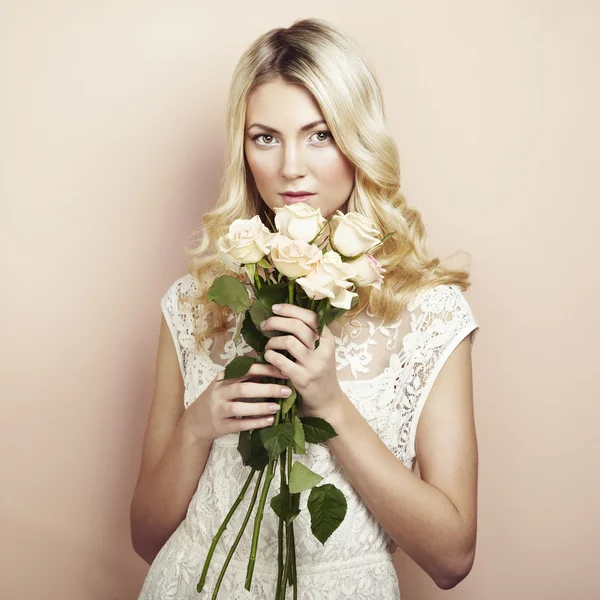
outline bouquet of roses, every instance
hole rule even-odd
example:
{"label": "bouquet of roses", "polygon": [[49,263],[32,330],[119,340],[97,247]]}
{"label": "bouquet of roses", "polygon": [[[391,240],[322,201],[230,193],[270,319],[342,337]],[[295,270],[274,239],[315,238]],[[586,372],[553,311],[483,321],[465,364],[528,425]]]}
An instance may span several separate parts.
{"label": "bouquet of roses", "polygon": [[[257,353],[256,357],[238,356],[225,366],[224,379],[239,378],[246,374],[254,362],[265,363],[264,349],[269,338],[281,332],[261,330],[260,323],[273,315],[272,308],[275,303],[287,302],[315,311],[318,317],[318,333],[356,304],[358,296],[354,288],[370,286],[380,289],[385,269],[370,253],[396,232],[389,233],[382,238],[374,224],[359,213],[338,211],[326,221],[320,211],[303,203],[275,208],[275,223],[270,231],[257,216],[250,219],[237,219],[231,225],[227,234],[218,239],[220,258],[226,267],[238,274],[247,274],[255,296],[251,305],[247,289],[239,279],[228,275],[217,277],[209,290],[208,299],[229,308],[235,313],[245,313],[234,335],[235,343],[241,336]],[[306,443],[321,443],[338,434],[325,419],[298,415],[303,399],[288,378],[285,382],[292,390],[292,394],[282,401],[272,426],[239,433],[238,447],[243,463],[250,471],[240,493],[216,534],[207,555],[197,590],[202,592],[212,555],[222,534],[257,473],[257,481],[244,521],[222,568],[212,596],[215,600],[227,568],[248,522],[260,492],[246,577],[245,588],[250,591],[261,525],[268,493],[278,461],[280,468],[280,491],[269,504],[279,519],[278,542],[278,571],[275,600],[285,600],[287,585],[293,586],[294,599],[297,594],[297,584],[293,521],[300,513],[300,493],[311,490],[306,504],[310,514],[312,534],[323,544],[342,522],[348,508],[342,492],[332,484],[317,485],[323,478],[300,462],[293,460],[293,454],[306,454]],[[288,351],[282,351],[291,361],[295,359]],[[263,474],[266,479],[260,491]]]}

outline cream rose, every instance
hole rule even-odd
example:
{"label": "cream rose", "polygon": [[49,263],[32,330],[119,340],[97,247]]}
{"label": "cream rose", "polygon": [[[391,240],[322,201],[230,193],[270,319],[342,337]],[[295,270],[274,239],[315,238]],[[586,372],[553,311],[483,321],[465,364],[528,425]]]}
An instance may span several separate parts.
{"label": "cream rose", "polygon": [[383,280],[383,275],[386,271],[378,260],[367,252],[357,259],[344,263],[353,269],[354,275],[349,279],[355,283],[356,287],[363,287],[372,286],[380,291]]}
{"label": "cream rose", "polygon": [[305,276],[296,280],[310,298],[319,300],[326,297],[330,299],[331,305],[339,308],[350,309],[352,300],[356,293],[346,290],[354,284],[347,279],[354,274],[353,270],[344,263],[338,253],[333,251],[327,251],[312,271]]}
{"label": "cream rose", "polygon": [[230,269],[239,273],[241,266],[247,263],[255,263],[262,259],[269,252],[271,239],[273,235],[263,223],[258,215],[250,219],[236,219],[231,224],[227,234],[219,238],[217,243],[221,260]]}
{"label": "cream rose", "polygon": [[380,233],[371,221],[359,213],[351,212],[344,214],[341,211],[337,210],[335,215],[333,215],[330,222],[332,227],[332,241],[333,245],[338,252],[344,256],[349,257],[355,256],[367,251],[380,241]]}
{"label": "cream rose", "polygon": [[270,257],[272,262],[276,269],[286,276],[295,279],[303,276],[309,273],[313,270],[314,266],[322,257],[322,252],[318,247],[303,240],[295,240],[276,232],[272,237],[270,243]]}
{"label": "cream rose", "polygon": [[303,202],[300,202],[282,207],[274,207],[275,214],[275,226],[278,232],[294,240],[303,240],[307,242],[311,242],[323,227],[326,221],[322,215],[320,209],[316,209]]}

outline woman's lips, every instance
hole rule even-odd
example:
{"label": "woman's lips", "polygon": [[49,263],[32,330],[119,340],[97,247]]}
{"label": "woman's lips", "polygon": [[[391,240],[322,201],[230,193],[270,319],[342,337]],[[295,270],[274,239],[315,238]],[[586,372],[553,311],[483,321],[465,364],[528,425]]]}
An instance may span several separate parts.
{"label": "woman's lips", "polygon": [[282,194],[285,204],[293,204],[299,202],[306,202],[316,194],[297,195]]}

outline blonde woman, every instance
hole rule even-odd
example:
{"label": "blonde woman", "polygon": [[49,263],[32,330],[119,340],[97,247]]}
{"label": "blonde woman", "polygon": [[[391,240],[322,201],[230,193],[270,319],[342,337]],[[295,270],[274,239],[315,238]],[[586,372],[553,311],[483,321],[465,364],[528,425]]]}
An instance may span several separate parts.
{"label": "blonde woman", "polygon": [[[239,431],[270,426],[282,396],[281,385],[258,382],[259,377],[290,378],[302,395],[304,414],[326,418],[339,433],[324,444],[308,444],[306,454],[294,456],[343,492],[348,504],[345,520],[323,545],[311,533],[305,492],[294,530],[299,599],[391,600],[400,598],[399,584],[391,556],[399,546],[444,590],[454,587],[469,574],[475,556],[477,520],[477,447],[473,408],[471,347],[479,326],[463,294],[470,285],[468,272],[444,266],[426,255],[426,235],[419,212],[409,207],[400,193],[397,147],[387,131],[381,92],[358,46],[323,19],[305,19],[261,35],[243,55],[234,72],[227,108],[227,162],[216,207],[203,216],[199,240],[188,248],[189,273],[173,282],[161,300],[163,314],[157,354],[155,390],[144,440],[142,461],[131,508],[132,545],[150,565],[139,600],[210,598],[223,561],[236,536],[250,500],[248,493],[217,545],[203,592],[195,591],[209,547],[248,474],[237,449]],[[284,333],[269,340],[264,364],[254,364],[244,378],[223,381],[223,368],[234,356],[255,352],[243,339],[233,340],[238,317],[206,298],[207,291],[216,276],[231,273],[220,260],[217,242],[234,220],[260,215],[266,225],[276,209],[304,201],[327,217],[336,212],[357,211],[372,220],[382,231],[397,233],[374,253],[386,271],[384,285],[358,288],[359,302],[341,319],[324,328],[321,344],[315,351],[316,314],[288,303],[265,326]],[[251,591],[244,589],[252,532],[248,526],[221,585],[219,598],[275,599],[278,519],[266,504]],[[285,349],[296,355],[295,363],[276,350]],[[277,477],[271,487],[268,500],[278,493]]]}

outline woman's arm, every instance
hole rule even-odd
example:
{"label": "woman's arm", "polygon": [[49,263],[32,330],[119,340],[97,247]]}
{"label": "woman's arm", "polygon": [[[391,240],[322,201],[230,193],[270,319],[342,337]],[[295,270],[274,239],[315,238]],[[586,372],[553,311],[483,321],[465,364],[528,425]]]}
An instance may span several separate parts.
{"label": "woman's arm", "polygon": [[131,503],[130,518],[132,544],[137,554],[150,564],[168,539],[185,517],[189,505],[205,467],[212,443],[194,438],[188,426],[188,420],[185,413],[179,423],[171,439],[163,456],[153,470],[140,476]]}
{"label": "woman's arm", "polygon": [[140,470],[130,508],[130,524],[132,545],[137,554],[150,564],[166,541],[185,517],[188,507],[206,463],[212,443],[198,439],[192,432],[190,425],[190,412],[184,409],[184,384],[176,350],[169,328],[163,315],[161,321],[156,361],[154,395],[145,432]]}
{"label": "woman's arm", "polygon": [[422,479],[409,470],[385,445],[346,396],[342,394],[336,412],[324,417],[335,429],[338,435],[328,440],[327,444],[356,490],[375,518],[392,538],[433,580],[440,589],[450,589],[466,577],[472,566],[475,553],[477,518],[477,444],[474,424],[470,341],[467,336],[452,352],[437,377],[420,418],[416,440],[416,453]]}

